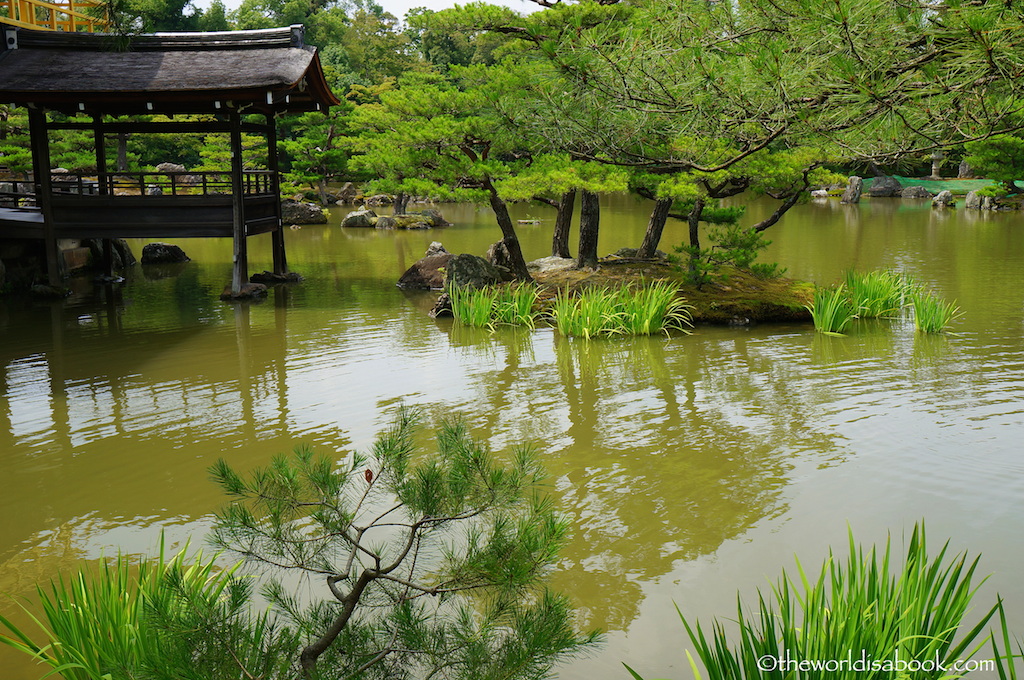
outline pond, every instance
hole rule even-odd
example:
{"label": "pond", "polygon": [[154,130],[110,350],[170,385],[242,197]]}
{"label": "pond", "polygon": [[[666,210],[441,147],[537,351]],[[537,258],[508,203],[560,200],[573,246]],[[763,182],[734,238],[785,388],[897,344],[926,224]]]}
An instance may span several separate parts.
{"label": "pond", "polygon": [[[934,551],[948,538],[953,550],[981,554],[982,602],[1004,595],[1016,634],[1024,635],[1024,585],[1019,577],[1024,519],[1024,220],[1020,213],[935,212],[924,202],[878,199],[847,207],[832,199],[798,206],[766,234],[774,240],[766,256],[799,279],[832,284],[848,269],[899,269],[958,304],[964,312],[949,334],[924,336],[903,320],[859,324],[845,337],[823,337],[808,323],[731,328],[698,326],[690,336],[576,341],[545,328],[487,333],[428,318],[433,294],[401,292],[393,283],[437,239],[453,252],[483,252],[499,235],[488,210],[464,205],[438,206],[455,226],[442,230],[402,232],[340,229],[340,208],[329,224],[288,231],[289,262],[306,282],[276,289],[261,303],[230,305],[216,298],[230,277],[231,245],[224,240],[180,241],[194,261],[178,268],[133,270],[126,285],[109,289],[78,280],[74,298],[58,303],[0,298],[0,592],[24,598],[38,582],[102,555],[154,551],[162,531],[174,542],[200,545],[223,498],[205,471],[219,456],[248,469],[301,442],[337,454],[366,449],[400,403],[421,407],[433,420],[455,412],[496,452],[525,440],[538,445],[560,507],[575,527],[552,582],[577,604],[581,626],[607,631],[604,645],[558,672],[564,680],[625,678],[624,661],[648,677],[690,677],[676,605],[689,617],[733,616],[736,595],[765,587],[799,555],[804,565],[818,566],[832,545],[841,553],[850,529],[862,542],[881,542],[891,533],[897,552],[914,523],[924,518]],[[612,196],[603,202],[601,253],[639,244],[650,205]],[[527,259],[549,255],[552,214],[543,208],[516,206],[513,218],[541,217],[541,225],[519,227]],[[42,674],[4,648],[0,660],[6,680],[26,680]],[[269,245],[256,238],[250,248],[253,271],[270,267]],[[683,241],[685,226],[669,225],[662,247]],[[755,220],[772,206],[754,201],[746,219]],[[0,614],[16,610],[5,597]]]}

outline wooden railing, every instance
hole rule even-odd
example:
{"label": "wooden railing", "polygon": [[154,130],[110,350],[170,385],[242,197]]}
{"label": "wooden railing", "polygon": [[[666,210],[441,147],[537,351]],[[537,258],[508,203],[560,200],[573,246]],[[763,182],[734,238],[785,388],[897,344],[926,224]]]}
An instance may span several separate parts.
{"label": "wooden railing", "polygon": [[109,27],[109,17],[106,3],[99,0],[59,0],[55,1],[37,0],[0,0],[0,22],[24,28],[57,31],[77,32],[81,31],[90,32],[102,31]]}
{"label": "wooden railing", "polygon": [[[87,196],[94,195],[147,197],[152,196],[195,196],[232,195],[231,174],[226,172],[137,172],[133,173],[102,173],[92,176],[54,175],[51,180],[52,192],[56,195],[74,195]],[[35,205],[35,186],[32,180],[0,180],[0,205],[7,207],[23,207]],[[277,190],[276,174],[270,171],[251,170],[243,173],[242,193],[247,196],[275,194]]]}

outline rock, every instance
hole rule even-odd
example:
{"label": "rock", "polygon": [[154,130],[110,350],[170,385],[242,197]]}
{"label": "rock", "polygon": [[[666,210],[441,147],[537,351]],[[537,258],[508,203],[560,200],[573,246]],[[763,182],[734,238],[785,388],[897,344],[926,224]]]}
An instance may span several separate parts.
{"label": "rock", "polygon": [[[136,264],[137,261],[126,240],[122,239],[114,239],[111,241],[112,251],[112,265],[114,270],[121,270]],[[103,257],[103,239],[86,239],[81,243],[85,246],[89,248],[92,265],[95,269],[102,267]]]}
{"label": "rock", "polygon": [[365,209],[348,213],[341,223],[341,227],[351,227],[370,228],[374,227],[379,217],[371,210]]}
{"label": "rock", "polygon": [[440,242],[434,241],[429,245],[427,250],[424,256],[429,256],[439,254],[448,254],[449,252],[445,248]]}
{"label": "rock", "polygon": [[828,198],[829,194],[828,190],[824,189],[817,189],[810,192],[812,198],[818,199],[823,198]]}
{"label": "rock", "polygon": [[982,198],[977,191],[969,191],[965,198],[964,207],[969,210],[980,210],[982,206]]}
{"label": "rock", "polygon": [[419,214],[423,216],[428,224],[433,227],[440,227],[451,226],[450,222],[446,221],[441,212],[435,209],[427,209],[420,212]]}
{"label": "rock", "polygon": [[231,291],[231,287],[226,287],[219,298],[225,301],[240,301],[264,298],[267,296],[267,286],[260,283],[248,283],[243,285],[237,293]]}
{"label": "rock", "polygon": [[[556,256],[550,256],[531,261],[527,265],[528,270],[535,273],[541,273],[553,271],[560,271],[574,269],[577,261],[573,258],[564,258]],[[635,256],[636,249],[632,249]]]}
{"label": "rock", "polygon": [[508,276],[507,280],[513,280],[514,278],[511,273],[514,269],[514,265],[505,240],[502,240],[491,245],[486,255],[486,259],[490,264],[503,270]]}
{"label": "rock", "polygon": [[990,196],[983,196],[981,204],[981,210],[997,210],[998,207],[994,198]]}
{"label": "rock", "polygon": [[415,289],[438,290],[443,289],[445,284],[445,272],[454,256],[447,251],[431,253],[429,249],[427,255],[416,262],[401,276],[397,283],[398,287],[405,289]]}
{"label": "rock", "polygon": [[868,191],[868,195],[875,198],[882,197],[893,197],[900,196],[902,192],[902,186],[900,182],[893,177],[888,176],[874,178]]}
{"label": "rock", "polygon": [[147,196],[159,196],[163,195],[163,190],[161,186],[153,184],[147,186],[146,193]]}
{"label": "rock", "polygon": [[468,254],[459,254],[451,257],[445,270],[445,287],[452,286],[479,288],[512,280],[512,276],[506,269],[497,267],[481,257]]}
{"label": "rock", "polygon": [[390,216],[382,216],[378,218],[375,227],[378,229],[405,229],[409,230],[430,229],[431,225],[425,221],[423,215],[411,214],[401,214]]}
{"label": "rock", "polygon": [[322,208],[318,205],[314,203],[290,200],[282,201],[282,222],[290,224],[326,224],[328,221],[327,216]]}
{"label": "rock", "polygon": [[439,297],[436,303],[429,313],[429,316],[433,318],[450,317],[454,317],[451,298],[447,293],[443,293]]}
{"label": "rock", "polygon": [[143,265],[152,264],[185,263],[190,261],[190,259],[179,246],[159,242],[146,244],[143,248],[142,257],[141,261]]}
{"label": "rock", "polygon": [[[627,259],[634,259],[638,258],[639,249],[624,247],[613,253],[608,257],[612,258]],[[666,253],[660,250],[656,250],[651,258],[645,258],[643,259],[660,260],[667,260],[668,258]],[[560,260],[564,258],[546,258]]]}
{"label": "rock", "polygon": [[905,199],[928,199],[932,198],[932,193],[922,186],[912,186],[903,189],[900,195]]}
{"label": "rock", "polygon": [[279,274],[264,270],[263,272],[257,273],[250,276],[249,281],[252,283],[266,284],[289,283],[294,283],[303,281],[303,277],[297,273],[289,272]]}
{"label": "rock", "polygon": [[859,203],[863,188],[863,181],[861,177],[855,176],[851,176],[847,187],[841,199],[841,203],[848,204],[854,204]]}
{"label": "rock", "polygon": [[394,202],[394,198],[392,196],[385,194],[378,194],[366,198],[363,204],[370,206],[383,206],[390,205]]}
{"label": "rock", "polygon": [[352,182],[346,182],[337,193],[337,200],[342,203],[351,203],[358,194],[358,190]]}
{"label": "rock", "polygon": [[959,164],[958,171],[958,178],[962,179],[969,178],[973,178],[973,173],[971,168],[965,159]]}
{"label": "rock", "polygon": [[932,203],[933,207],[944,208],[953,208],[956,204],[954,200],[951,191],[947,190],[943,190],[932,199]]}
{"label": "rock", "polygon": [[186,172],[185,166],[169,162],[165,162],[158,164],[155,168],[156,172],[163,173],[182,173]]}

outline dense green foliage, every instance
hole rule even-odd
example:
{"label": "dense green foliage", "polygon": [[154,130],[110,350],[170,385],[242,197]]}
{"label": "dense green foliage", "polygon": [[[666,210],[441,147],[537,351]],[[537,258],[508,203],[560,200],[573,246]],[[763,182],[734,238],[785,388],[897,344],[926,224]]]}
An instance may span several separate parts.
{"label": "dense green foliage", "polygon": [[[970,618],[971,605],[980,584],[974,582],[978,559],[968,561],[964,554],[948,556],[948,543],[933,558],[928,554],[924,526],[914,526],[903,561],[893,558],[888,539],[882,552],[856,545],[851,531],[846,563],[830,553],[815,578],[797,561],[797,576],[784,572],[768,594],[760,592],[751,612],[738,597],[736,620],[738,636],[729,633],[725,624],[716,620],[709,630],[680,613],[691,644],[705,671],[701,673],[693,656],[687,651],[695,677],[711,680],[738,680],[760,678],[795,678],[841,680],[920,678],[937,680],[963,677],[969,669],[958,670],[955,662],[968,660],[992,639],[986,628],[999,615],[1002,636],[992,640],[992,650],[1011,670],[1016,664],[1009,656],[1012,652],[1001,600]],[[813,668],[812,663],[833,665]],[[642,677],[629,668],[634,679]]]}
{"label": "dense green foliage", "polygon": [[806,306],[812,316],[816,330],[828,335],[840,335],[854,318],[895,318],[907,310],[913,311],[915,329],[928,333],[939,333],[945,331],[951,322],[962,314],[955,303],[950,303],[903,274],[884,271],[866,272],[848,271],[844,282],[831,289],[819,288],[815,291],[813,304]]}
{"label": "dense green foliage", "polygon": [[1024,138],[1016,135],[1004,134],[965,144],[968,154],[965,158],[976,173],[1003,183],[1008,192],[1015,193],[1024,190],[1024,186],[1019,186],[1015,183],[1018,179],[1024,184]]}

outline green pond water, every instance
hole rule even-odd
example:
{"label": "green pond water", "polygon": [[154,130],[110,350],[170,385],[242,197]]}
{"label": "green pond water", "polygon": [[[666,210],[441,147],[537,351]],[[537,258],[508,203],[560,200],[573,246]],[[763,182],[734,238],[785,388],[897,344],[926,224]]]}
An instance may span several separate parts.
{"label": "green pond water", "polygon": [[[574,534],[551,581],[577,603],[580,626],[606,630],[605,644],[558,672],[566,680],[626,678],[623,660],[648,677],[690,678],[676,606],[691,617],[734,616],[736,591],[749,595],[800,559],[817,567],[831,544],[842,554],[849,527],[865,543],[892,537],[898,551],[914,522],[925,519],[931,543],[982,554],[980,603],[1004,595],[1016,634],[1024,636],[1024,586],[1020,577],[1024,522],[1024,214],[933,212],[925,201],[876,200],[843,207],[835,199],[797,207],[767,233],[774,241],[767,254],[796,278],[832,284],[848,269],[899,269],[958,304],[964,313],[947,335],[924,336],[905,320],[858,324],[846,338],[817,335],[809,323],[732,328],[700,326],[689,336],[583,341],[564,339],[552,330],[483,332],[428,318],[434,294],[401,292],[393,283],[437,239],[453,252],[483,252],[499,235],[488,210],[471,206],[439,206],[454,226],[422,233],[340,229],[340,208],[329,224],[288,231],[289,262],[306,282],[274,289],[263,303],[230,305],[216,298],[230,277],[231,244],[215,240],[180,241],[193,261],[181,267],[132,271],[126,284],[110,289],[76,280],[74,297],[60,303],[0,298],[0,591],[22,599],[39,582],[106,554],[155,551],[161,531],[173,542],[200,545],[222,498],[205,471],[219,456],[248,469],[303,441],[330,453],[366,449],[400,402],[421,407],[431,419],[457,412],[495,452],[528,440],[539,447],[561,510],[573,521]],[[650,205],[615,196],[603,202],[601,252],[639,245]],[[519,227],[527,259],[548,255],[553,213],[517,205],[514,218],[540,217],[541,225]],[[0,646],[0,678],[35,679],[42,671]],[[251,242],[252,271],[270,267],[269,243],[262,236]],[[683,240],[683,224],[668,227],[662,248]],[[755,202],[747,219],[759,219],[772,205]],[[5,596],[0,613],[17,611]]]}

